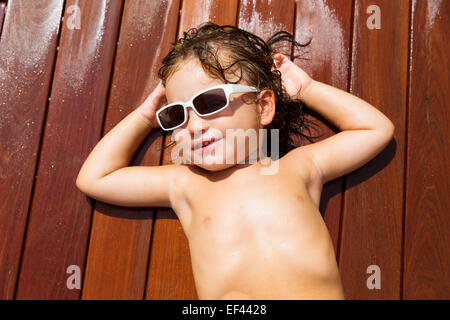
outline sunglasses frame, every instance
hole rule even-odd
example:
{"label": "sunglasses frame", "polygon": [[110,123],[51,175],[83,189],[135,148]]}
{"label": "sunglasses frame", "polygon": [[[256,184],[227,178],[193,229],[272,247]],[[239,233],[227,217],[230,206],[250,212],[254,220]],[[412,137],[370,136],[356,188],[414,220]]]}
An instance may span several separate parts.
{"label": "sunglasses frame", "polygon": [[[253,92],[260,92],[260,90],[254,87],[245,85],[235,84],[223,84],[208,88],[196,94],[187,102],[175,102],[162,107],[156,113],[156,118],[161,128],[165,131],[170,131],[175,129],[183,125],[188,121],[188,117],[187,108],[191,107],[198,116],[203,117],[215,114],[223,110],[229,106],[230,96],[232,93]],[[198,112],[193,104],[193,100],[202,94],[213,89],[223,89],[225,93],[226,100],[227,100],[226,104],[221,108],[213,112],[206,114],[202,115]],[[180,124],[174,127],[167,129],[163,127],[159,119],[159,114],[164,110],[175,105],[181,105],[184,110],[184,121]]]}

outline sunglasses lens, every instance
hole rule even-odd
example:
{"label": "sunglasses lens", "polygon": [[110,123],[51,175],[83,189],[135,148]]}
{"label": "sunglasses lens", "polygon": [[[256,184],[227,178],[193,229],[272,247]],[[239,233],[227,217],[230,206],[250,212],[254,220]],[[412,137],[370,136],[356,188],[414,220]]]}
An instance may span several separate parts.
{"label": "sunglasses lens", "polygon": [[213,89],[206,92],[196,97],[193,101],[193,103],[196,109],[201,115],[205,115],[211,113],[220,109],[224,107],[227,103],[227,99],[224,90],[219,88],[220,89]]}
{"label": "sunglasses lens", "polygon": [[177,126],[183,123],[185,115],[184,113],[184,109],[182,105],[174,105],[162,110],[159,114],[159,119],[161,123],[161,124],[165,129],[169,129]]}

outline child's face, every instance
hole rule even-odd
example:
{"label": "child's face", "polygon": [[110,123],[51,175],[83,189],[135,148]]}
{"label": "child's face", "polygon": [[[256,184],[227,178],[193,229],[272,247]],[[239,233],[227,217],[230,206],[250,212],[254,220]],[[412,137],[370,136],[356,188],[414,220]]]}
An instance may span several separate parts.
{"label": "child's face", "polygon": [[[198,116],[192,108],[187,108],[188,120],[184,125],[174,130],[172,138],[176,140],[176,146],[190,151],[188,155],[181,152],[183,162],[187,161],[209,171],[216,171],[229,168],[246,159],[251,153],[258,152],[263,140],[259,138],[259,129],[268,124],[267,115],[260,117],[259,113],[267,108],[267,102],[272,103],[273,114],[275,108],[274,97],[270,97],[273,92],[265,90],[259,96],[264,96],[263,103],[249,103],[255,97],[255,93],[231,93],[229,106],[216,114],[204,117]],[[189,101],[195,95],[201,91],[213,86],[223,84],[222,80],[212,78],[205,73],[199,61],[194,59],[188,59],[166,80],[166,97],[168,103]],[[215,143],[215,149],[202,154],[192,149],[191,144],[196,140],[212,138],[221,139]],[[250,131],[254,131],[258,142],[250,145],[248,136]],[[233,129],[233,135],[227,135],[227,129]],[[274,116],[269,112],[270,122]],[[235,82],[239,77],[229,79]],[[197,152],[197,161],[193,156]],[[222,153],[217,150],[221,147]],[[234,157],[231,151],[234,150]],[[238,139],[234,136],[242,137]],[[269,92],[269,100],[267,97]]]}

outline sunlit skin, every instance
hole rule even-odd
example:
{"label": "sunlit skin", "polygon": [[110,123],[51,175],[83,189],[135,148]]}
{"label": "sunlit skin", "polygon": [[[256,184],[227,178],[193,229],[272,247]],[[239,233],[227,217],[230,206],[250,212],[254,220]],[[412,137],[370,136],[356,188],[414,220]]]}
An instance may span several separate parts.
{"label": "sunlit skin", "polygon": [[[186,170],[177,179],[173,208],[179,218],[189,242],[193,271],[199,299],[343,299],[343,293],[331,239],[318,209],[321,184],[316,181],[306,185],[307,168],[299,161],[296,168],[280,159],[279,170],[275,175],[261,175],[258,169],[261,164],[245,165],[230,164],[185,166]],[[270,123],[276,110],[273,91],[267,90],[260,94],[261,100],[259,104],[244,104],[242,98],[243,94],[237,94],[229,108],[209,117],[200,117],[189,108],[189,122],[174,131],[187,130],[193,139],[196,125],[206,137],[213,128],[223,133],[225,143],[233,143],[226,139],[225,129],[259,129]],[[191,60],[184,63],[166,82],[166,95],[168,102],[187,101],[195,94],[206,88],[224,83],[220,80],[212,78],[204,72],[198,62]],[[293,173],[304,170],[300,175]],[[234,148],[244,148],[241,144]]]}
{"label": "sunlit skin", "polygon": [[[341,132],[315,143],[298,147],[268,164],[262,159],[255,163],[244,161],[259,147],[250,148],[246,139],[239,144],[228,136],[227,129],[254,130],[263,129],[273,121],[276,110],[274,92],[263,88],[256,98],[254,93],[238,93],[232,96],[231,105],[219,113],[206,117],[199,116],[189,107],[189,121],[174,131],[175,147],[186,144],[186,140],[223,136],[222,146],[233,146],[235,161],[229,164],[213,152],[206,157],[217,162],[183,164],[173,163],[156,166],[129,166],[130,160],[140,144],[158,124],[155,117],[165,95],[168,103],[188,101],[202,90],[223,83],[207,74],[198,61],[190,59],[180,62],[177,68],[167,77],[165,85],[159,84],[142,104],[123,119],[102,138],[89,155],[82,167],[76,181],[77,187],[92,198],[120,206],[159,207],[171,207],[176,214],[188,240],[196,289],[199,299],[345,299],[332,241],[319,209],[322,188],[325,183],[349,173],[373,159],[392,140],[394,125],[386,116],[367,102],[347,92],[312,79],[288,57],[277,53],[273,56],[276,67],[281,73],[283,87],[288,95],[303,102],[339,128]],[[268,165],[278,169],[271,174],[262,174],[261,169]],[[240,75],[228,74],[228,80],[237,80]],[[237,158],[239,148],[246,149],[241,158]],[[226,147],[222,157],[229,156]],[[194,137],[197,129],[200,137]]]}

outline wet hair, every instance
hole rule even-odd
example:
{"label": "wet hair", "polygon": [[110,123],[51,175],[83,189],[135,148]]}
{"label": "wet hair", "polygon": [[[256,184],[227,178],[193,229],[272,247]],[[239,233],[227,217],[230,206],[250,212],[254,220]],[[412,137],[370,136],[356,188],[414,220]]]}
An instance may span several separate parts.
{"label": "wet hair", "polygon": [[[297,43],[293,35],[285,31],[276,32],[266,41],[251,33],[231,25],[224,25],[220,26],[211,22],[206,22],[183,33],[183,37],[172,43],[173,47],[163,59],[158,75],[164,85],[168,79],[184,61],[193,58],[198,59],[206,73],[213,78],[221,79],[225,83],[244,83],[262,90],[269,89],[273,91],[275,96],[276,110],[272,122],[264,127],[267,131],[267,151],[271,150],[271,129],[279,129],[279,154],[280,158],[293,149],[298,147],[291,136],[302,137],[312,142],[321,136],[306,136],[305,131],[310,132],[309,124],[316,125],[305,117],[305,105],[300,99],[292,99],[282,86],[281,73],[276,67],[273,58],[277,51],[274,45],[282,41],[287,41],[292,45],[290,57],[292,61],[301,56],[294,56],[295,48],[302,48],[308,46],[311,40],[304,44]],[[226,77],[231,74],[239,76],[239,80],[233,82]]]}

